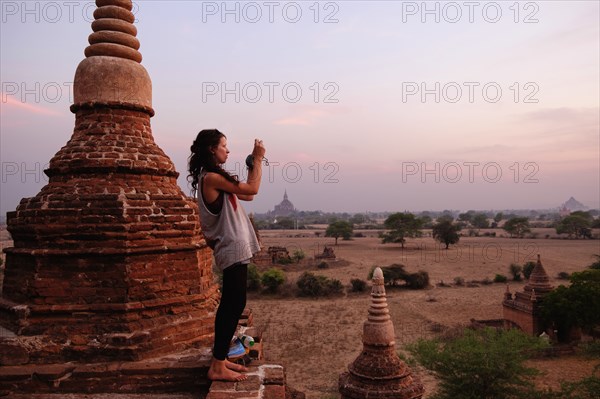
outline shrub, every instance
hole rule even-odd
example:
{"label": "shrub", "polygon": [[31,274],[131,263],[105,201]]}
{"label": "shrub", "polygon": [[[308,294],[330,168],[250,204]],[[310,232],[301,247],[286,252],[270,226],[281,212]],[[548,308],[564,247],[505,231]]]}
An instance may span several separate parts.
{"label": "shrub", "polygon": [[504,283],[508,280],[506,276],[501,274],[496,274],[493,281],[496,283]]}
{"label": "shrub", "polygon": [[278,289],[281,284],[285,281],[285,276],[284,272],[280,270],[275,268],[271,268],[263,273],[261,279],[262,285],[266,288],[268,292],[275,293]]}
{"label": "shrub", "polygon": [[[389,285],[393,286],[398,285],[398,281],[404,281],[407,288],[420,289],[429,286],[429,277],[428,273],[424,271],[420,271],[416,273],[410,273],[406,272],[403,265],[399,264],[393,264],[386,267],[381,267],[384,277],[385,285]],[[373,278],[374,268],[372,268],[368,276],[369,281]]]}
{"label": "shrub", "polygon": [[344,287],[340,280],[336,279],[327,279],[325,285],[326,283],[326,290],[325,295],[335,295],[342,294],[344,291]]}
{"label": "shrub", "polygon": [[579,346],[582,352],[586,357],[600,359],[600,341],[593,341]]}
{"label": "shrub", "polygon": [[463,286],[465,282],[464,278],[460,277],[455,277],[454,280],[454,284],[457,286]]}
{"label": "shrub", "polygon": [[408,287],[414,289],[421,289],[425,288],[429,286],[429,276],[427,272],[423,271],[419,271],[416,273],[412,273],[408,275],[405,279]]}
{"label": "shrub", "polygon": [[[385,267],[381,267],[384,277],[384,281],[386,285],[396,285],[398,280],[404,280],[408,273],[404,270],[404,266],[400,264],[394,264]],[[371,280],[373,278],[374,268],[372,268],[367,279]]]}
{"label": "shrub", "polygon": [[536,265],[536,262],[530,261],[528,262],[526,262],[523,266],[523,274],[527,280],[528,278],[529,280],[531,273]]}
{"label": "shrub", "polygon": [[509,271],[512,275],[513,277],[513,281],[521,281],[521,273],[523,269],[522,266],[518,265],[519,264],[512,263],[509,267]]}
{"label": "shrub", "polygon": [[[308,272],[304,272],[299,278],[297,282],[297,286],[299,290],[299,295],[302,296],[313,297],[325,295],[324,294],[323,280],[324,276],[317,276],[312,273]],[[318,277],[322,277],[321,279]]]}
{"label": "shrub", "polygon": [[247,288],[250,291],[256,291],[260,289],[261,287],[261,277],[256,265],[252,263],[250,263],[248,267],[248,271]]}
{"label": "shrub", "polygon": [[298,294],[301,296],[310,297],[314,297],[325,296],[333,294],[339,294],[343,293],[343,286],[340,280],[334,279],[330,279],[321,275],[315,275],[309,272],[304,272],[299,278],[297,282],[297,286],[299,290]]}
{"label": "shrub", "polygon": [[325,269],[330,267],[329,266],[327,262],[323,261],[321,261],[317,266],[317,268],[321,269]]}
{"label": "shrub", "polygon": [[593,255],[596,257],[596,261],[589,266],[590,269],[596,269],[596,270],[600,269],[600,255]]}
{"label": "shrub", "polygon": [[285,265],[293,263],[293,260],[289,257],[280,257],[277,261],[278,264]]}
{"label": "shrub", "polygon": [[297,264],[298,263],[303,259],[305,258],[305,254],[303,250],[299,249],[297,250],[295,250],[292,256],[293,262],[294,260]]}
{"label": "shrub", "polygon": [[536,369],[529,367],[525,362],[528,355],[542,349],[545,349],[548,345],[536,337],[530,337],[516,329],[498,331],[490,328],[479,330],[466,330],[446,339],[420,340],[408,347],[409,352],[421,365],[433,372],[439,381],[436,398],[462,398],[495,398],[500,399],[533,397],[526,394],[536,389],[531,378],[539,373]]}
{"label": "shrub", "polygon": [[351,283],[352,288],[351,291],[354,292],[361,292],[365,291],[366,287],[366,281],[359,279],[351,279],[350,283]]}
{"label": "shrub", "polygon": [[559,279],[568,280],[570,278],[570,274],[567,272],[562,271],[564,272],[558,272],[558,277]]}

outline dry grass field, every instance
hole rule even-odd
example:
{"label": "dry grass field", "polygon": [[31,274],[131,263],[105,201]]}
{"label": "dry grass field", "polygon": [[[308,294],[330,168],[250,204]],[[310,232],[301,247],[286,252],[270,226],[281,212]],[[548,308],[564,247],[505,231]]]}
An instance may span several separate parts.
{"label": "dry grass field", "polygon": [[[303,249],[307,258],[299,264],[280,266],[286,273],[288,289],[306,269],[341,281],[347,286],[353,278],[365,279],[372,266],[385,266],[394,263],[404,264],[409,272],[424,270],[429,273],[432,288],[423,290],[388,289],[388,302],[395,328],[397,349],[422,337],[432,337],[440,328],[468,324],[471,319],[493,319],[502,317],[501,303],[506,284],[481,285],[477,287],[435,287],[438,282],[452,283],[456,277],[462,277],[465,281],[491,279],[497,274],[509,275],[508,268],[511,263],[523,264],[540,254],[544,266],[556,286],[565,282],[557,279],[557,274],[562,271],[570,273],[582,270],[594,260],[593,254],[600,254],[600,240],[524,239],[503,238],[504,231],[496,230],[497,237],[462,237],[459,244],[446,251],[430,237],[409,239],[403,251],[398,244],[381,244],[376,231],[362,231],[365,237],[344,241],[340,239],[334,248],[339,261],[329,263],[328,269],[317,269],[312,257],[322,251],[325,245],[332,246],[335,239],[323,237],[323,230],[318,230],[319,236],[315,235],[315,230],[297,230],[293,231],[260,231],[265,246],[281,245],[287,247],[292,254],[295,249]],[[362,327],[370,301],[369,291],[361,294],[350,293],[345,296],[322,299],[311,299],[250,294],[247,305],[253,310],[255,324],[263,329],[265,341],[265,355],[267,359],[285,366],[288,381],[292,386],[305,392],[309,399],[337,398],[337,377],[360,352]],[[589,375],[597,362],[573,356],[552,359],[534,360],[529,363],[544,372],[537,380],[538,386],[558,388],[560,380],[576,380]],[[426,370],[417,367],[413,369],[426,385],[426,399],[435,389],[436,381]],[[554,234],[554,229],[533,229],[539,238]],[[13,245],[4,229],[1,238],[2,248]],[[509,282],[511,291],[521,290],[525,283]]]}
{"label": "dry grass field", "polygon": [[[470,323],[470,319],[493,319],[502,317],[501,303],[506,284],[481,285],[477,287],[434,287],[439,282],[453,283],[455,277],[462,277],[465,281],[491,279],[497,274],[503,274],[510,278],[508,268],[511,263],[521,264],[534,259],[540,254],[542,262],[555,286],[565,282],[557,279],[557,274],[564,271],[570,273],[582,270],[594,261],[593,254],[600,254],[600,240],[512,239],[500,236],[504,232],[496,230],[498,237],[462,237],[460,243],[447,251],[439,247],[431,237],[409,239],[403,251],[398,244],[381,244],[375,231],[361,231],[367,236],[347,241],[339,240],[335,251],[340,262],[329,262],[330,268],[318,270],[308,258],[299,265],[282,266],[290,286],[305,269],[340,280],[347,286],[353,277],[365,280],[372,266],[383,266],[401,262],[409,272],[424,270],[429,273],[432,288],[423,290],[388,289],[388,302],[395,327],[397,348],[423,337],[432,337],[436,329]],[[284,365],[287,371],[287,379],[292,386],[305,392],[309,399],[337,398],[337,377],[361,351],[362,324],[366,318],[370,297],[367,293],[325,299],[285,298],[251,295],[248,302],[253,311],[255,324],[263,328],[265,335],[265,358]],[[590,375],[596,362],[575,357],[538,360],[530,362],[544,373],[537,380],[538,386],[558,388],[560,380],[576,380]],[[290,231],[260,231],[265,246],[278,245],[287,246],[291,253],[296,249],[302,249],[309,258],[322,251],[324,245],[334,245],[333,238],[318,237],[310,230]],[[418,368],[415,371],[423,381],[429,394],[435,389],[435,379],[425,370]],[[553,235],[554,229],[534,229],[538,237]],[[511,291],[522,290],[525,283],[509,282]]]}

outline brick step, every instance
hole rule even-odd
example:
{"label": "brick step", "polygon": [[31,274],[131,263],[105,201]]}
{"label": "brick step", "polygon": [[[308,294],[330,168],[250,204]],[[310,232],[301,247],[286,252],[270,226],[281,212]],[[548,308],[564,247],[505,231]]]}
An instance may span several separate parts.
{"label": "brick step", "polygon": [[[155,395],[172,395],[174,399],[179,399],[174,393],[182,395],[182,399],[197,399],[187,394],[206,395],[210,382],[206,376],[211,356],[209,348],[200,348],[158,358],[132,362],[113,362],[89,364],[71,363],[40,365],[30,364],[18,366],[8,366],[0,367],[0,398],[7,393],[10,398],[17,394],[28,398],[32,395],[59,395],[50,398],[62,399],[71,394],[75,398],[102,398],[102,394],[135,398],[134,394]],[[110,395],[105,398],[113,399]]]}
{"label": "brick step", "polygon": [[266,364],[260,361],[257,361],[248,367],[249,371],[243,374],[248,376],[247,380],[238,382],[231,382],[215,381],[211,384],[207,399],[253,398],[276,399],[285,399],[286,395],[285,376],[284,369],[281,365]]}

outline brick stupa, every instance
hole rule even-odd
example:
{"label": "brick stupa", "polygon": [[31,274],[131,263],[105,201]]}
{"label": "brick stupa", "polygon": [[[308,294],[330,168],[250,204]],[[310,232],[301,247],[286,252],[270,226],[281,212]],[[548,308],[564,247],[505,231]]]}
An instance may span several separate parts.
{"label": "brick stupa", "polygon": [[385,398],[408,399],[421,399],[424,393],[424,387],[417,378],[413,376],[407,365],[398,357],[395,347],[395,336],[394,327],[390,317],[385,293],[383,272],[380,268],[376,268],[373,275],[372,300],[367,319],[363,326],[363,349],[359,356],[348,367],[348,371],[341,374],[339,378],[339,390],[342,399],[378,399]]}
{"label": "brick stupa", "polygon": [[[74,132],[67,144],[52,158],[46,171],[50,181],[35,197],[23,199],[15,212],[8,212],[8,229],[14,241],[14,247],[6,249],[6,266],[0,310],[0,324],[11,332],[0,339],[0,394],[7,392],[114,392],[177,391],[181,384],[190,384],[189,390],[203,383],[196,366],[179,367],[180,353],[196,349],[208,352],[213,338],[214,313],[219,298],[217,286],[213,283],[211,252],[200,235],[197,205],[177,185],[178,174],[172,162],[154,141],[149,120],[153,115],[150,77],[142,65],[131,0],[96,0],[97,6],[85,58],[76,69],[72,110],[76,115]],[[148,363],[161,357],[172,356],[162,363]]]}
{"label": "brick stupa", "polygon": [[553,290],[549,277],[542,265],[540,255],[538,255],[536,264],[529,277],[529,279],[523,290],[515,293],[514,298],[507,286],[507,291],[504,296],[503,305],[503,315],[505,327],[511,327],[516,326],[525,332],[531,335],[538,335],[545,330],[540,318],[540,304],[546,294]]}

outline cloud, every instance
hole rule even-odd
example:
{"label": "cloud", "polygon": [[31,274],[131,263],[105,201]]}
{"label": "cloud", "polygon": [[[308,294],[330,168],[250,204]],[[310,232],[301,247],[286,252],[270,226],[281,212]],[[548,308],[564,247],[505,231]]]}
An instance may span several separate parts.
{"label": "cloud", "polygon": [[31,113],[44,115],[55,116],[62,116],[62,114],[52,110],[42,107],[22,102],[17,100],[12,96],[1,93],[0,92],[0,96],[2,99],[3,106],[0,108],[4,109],[4,105],[7,104],[12,108],[12,107],[24,110]]}

